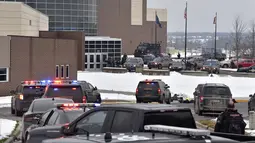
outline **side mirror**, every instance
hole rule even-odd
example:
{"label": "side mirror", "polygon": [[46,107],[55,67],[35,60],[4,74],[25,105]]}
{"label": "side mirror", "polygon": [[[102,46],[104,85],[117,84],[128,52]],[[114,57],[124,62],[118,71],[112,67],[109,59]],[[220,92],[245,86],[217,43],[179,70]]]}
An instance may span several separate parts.
{"label": "side mirror", "polygon": [[170,88],[170,86],[166,84],[165,86],[165,90],[166,89]]}
{"label": "side mirror", "polygon": [[249,97],[252,97],[254,95],[250,94]]}
{"label": "side mirror", "polygon": [[62,134],[66,135],[70,135],[71,133],[70,126],[69,125],[65,125],[61,127],[60,132]]}
{"label": "side mirror", "polygon": [[11,89],[10,94],[15,94],[15,92],[16,91],[12,90]]}
{"label": "side mirror", "polygon": [[95,85],[94,90],[97,90],[97,87]]}

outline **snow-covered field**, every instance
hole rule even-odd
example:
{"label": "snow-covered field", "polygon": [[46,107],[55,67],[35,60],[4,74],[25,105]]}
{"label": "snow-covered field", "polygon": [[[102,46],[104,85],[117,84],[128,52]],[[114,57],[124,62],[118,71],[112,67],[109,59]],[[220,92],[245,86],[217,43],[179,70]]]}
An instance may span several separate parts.
{"label": "snow-covered field", "polygon": [[9,135],[10,135],[16,124],[16,121],[9,120],[5,119],[0,119],[0,139],[7,138],[8,136]]}
{"label": "snow-covered field", "polygon": [[186,94],[191,97],[193,96],[193,93],[196,86],[201,83],[223,83],[229,86],[231,90],[234,97],[249,97],[249,94],[255,93],[255,89],[253,84],[255,83],[255,78],[232,77],[230,76],[224,77],[220,77],[216,75],[212,77],[192,76],[182,75],[176,72],[171,72],[170,76],[153,76],[143,75],[139,73],[131,73],[117,74],[98,72],[78,72],[78,80],[85,80],[92,83],[94,85],[98,87],[96,88],[109,90],[124,91],[135,92],[138,82],[145,79],[161,79],[169,85],[172,92],[175,93],[181,93]]}

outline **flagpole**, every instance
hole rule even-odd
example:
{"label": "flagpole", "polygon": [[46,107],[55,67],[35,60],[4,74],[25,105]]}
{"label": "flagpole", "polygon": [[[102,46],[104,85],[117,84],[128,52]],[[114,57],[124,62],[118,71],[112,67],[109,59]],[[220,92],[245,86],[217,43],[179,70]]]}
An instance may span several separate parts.
{"label": "flagpole", "polygon": [[[154,36],[155,40],[155,50],[157,48],[156,43],[157,45],[157,24],[155,20],[155,36],[154,34],[155,38]],[[155,18],[157,15],[157,11],[155,11]]]}
{"label": "flagpole", "polygon": [[186,11],[185,15],[186,13],[185,24],[185,69],[187,66],[187,25],[188,21],[187,23],[188,16],[187,11],[187,0],[186,2],[186,6],[185,13]]}
{"label": "flagpole", "polygon": [[217,17],[217,13],[216,11],[216,14],[215,18],[216,16],[215,21],[215,34],[214,41],[215,39],[214,44],[215,42],[214,47],[214,57],[216,60],[216,54],[217,56],[216,52],[217,42],[217,24],[218,22]]}

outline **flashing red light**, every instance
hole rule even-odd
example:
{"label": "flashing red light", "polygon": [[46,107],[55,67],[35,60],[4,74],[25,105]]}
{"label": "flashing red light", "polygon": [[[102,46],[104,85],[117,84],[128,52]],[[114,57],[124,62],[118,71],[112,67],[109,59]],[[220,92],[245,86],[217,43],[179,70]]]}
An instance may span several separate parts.
{"label": "flashing red light", "polygon": [[158,92],[158,94],[161,94],[161,91],[159,87]]}
{"label": "flashing red light", "polygon": [[82,101],[83,99],[83,103],[86,103],[87,101],[86,96],[83,96],[83,97]]}
{"label": "flashing red light", "polygon": [[72,88],[72,90],[76,90],[76,88]]}
{"label": "flashing red light", "polygon": [[203,96],[200,96],[200,102],[203,102]]}
{"label": "flashing red light", "polygon": [[138,94],[138,88],[136,88],[136,94]]}
{"label": "flashing red light", "polygon": [[75,107],[79,106],[79,104],[75,104],[71,103],[72,104],[63,104],[62,107]]}
{"label": "flashing red light", "polygon": [[54,83],[59,84],[62,82],[59,80],[55,80]]}

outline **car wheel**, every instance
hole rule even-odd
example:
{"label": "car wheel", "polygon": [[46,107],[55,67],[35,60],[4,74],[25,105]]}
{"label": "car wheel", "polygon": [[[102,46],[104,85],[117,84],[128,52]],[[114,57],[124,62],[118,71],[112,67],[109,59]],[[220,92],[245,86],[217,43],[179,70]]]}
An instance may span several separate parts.
{"label": "car wheel", "polygon": [[224,64],[223,67],[224,68],[229,68],[229,65],[228,64]]}
{"label": "car wheel", "polygon": [[11,114],[15,114],[15,109],[14,111],[13,106],[11,102]]}
{"label": "car wheel", "polygon": [[21,110],[20,112],[15,106],[15,115],[17,116],[21,116],[22,114]]}
{"label": "car wheel", "polygon": [[158,69],[162,69],[162,65],[160,63],[158,66]]}

